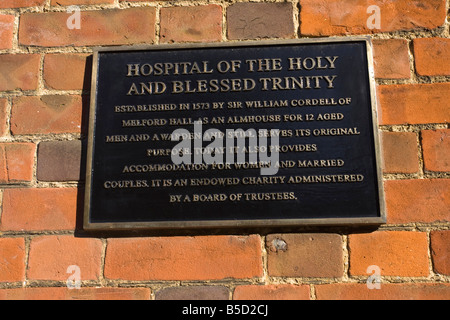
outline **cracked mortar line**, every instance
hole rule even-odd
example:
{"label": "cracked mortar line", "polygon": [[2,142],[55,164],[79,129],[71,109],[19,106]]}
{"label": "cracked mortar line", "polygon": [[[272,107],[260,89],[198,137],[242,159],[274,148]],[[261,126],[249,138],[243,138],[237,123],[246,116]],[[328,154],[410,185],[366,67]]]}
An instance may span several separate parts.
{"label": "cracked mortar line", "polygon": [[262,262],[263,274],[261,278],[261,282],[264,284],[266,284],[270,283],[269,277],[268,266],[268,254],[266,244],[266,235],[260,235],[261,241],[261,248]]}

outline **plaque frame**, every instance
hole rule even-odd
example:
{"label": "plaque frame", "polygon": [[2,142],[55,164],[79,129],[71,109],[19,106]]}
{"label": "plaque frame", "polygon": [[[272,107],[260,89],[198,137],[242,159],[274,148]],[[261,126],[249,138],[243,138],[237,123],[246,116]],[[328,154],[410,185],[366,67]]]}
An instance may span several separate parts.
{"label": "plaque frame", "polygon": [[[97,47],[93,48],[93,57],[90,98],[87,149],[86,176],[83,212],[83,230],[88,231],[144,231],[197,229],[264,228],[321,227],[364,226],[376,226],[386,223],[387,218],[383,183],[380,134],[378,127],[378,120],[376,86],[373,61],[373,48],[371,36],[351,36],[349,37],[339,37],[304,39],[249,41],[218,43],[200,43],[144,45]],[[365,42],[367,51],[367,68],[369,77],[368,81],[370,93],[373,137],[375,152],[376,175],[380,213],[380,217],[334,218],[275,219],[257,220],[213,220],[179,221],[131,222],[110,222],[94,223],[90,222],[90,213],[93,151],[94,143],[94,133],[96,118],[98,66],[99,54],[103,52],[130,51],[147,51],[193,49],[210,48],[252,47],[286,45],[302,45],[324,43],[342,43],[344,42]]]}

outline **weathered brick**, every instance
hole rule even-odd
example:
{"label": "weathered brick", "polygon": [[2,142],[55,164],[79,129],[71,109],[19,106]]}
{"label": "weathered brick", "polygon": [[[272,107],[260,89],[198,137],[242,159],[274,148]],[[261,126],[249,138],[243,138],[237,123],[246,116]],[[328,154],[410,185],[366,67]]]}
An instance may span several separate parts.
{"label": "weathered brick", "polygon": [[301,285],[281,284],[279,285],[242,285],[236,287],[233,296],[233,300],[310,300],[310,289],[308,285]]}
{"label": "weathered brick", "polygon": [[0,99],[0,137],[3,136],[4,136],[8,133],[9,129],[8,122],[7,124],[8,112],[8,103],[7,99]]}
{"label": "weathered brick", "polygon": [[391,180],[385,181],[385,189],[387,213],[387,222],[391,224],[396,224],[416,222],[420,222],[429,223],[441,221],[450,221],[450,197],[447,195],[450,188],[450,179],[409,179],[407,180]]}
{"label": "weathered brick", "polygon": [[432,84],[415,84],[393,85],[382,85],[378,87],[379,96],[381,107],[381,125],[408,124],[445,123],[450,122],[450,108],[448,108],[448,102],[450,99],[450,83],[436,83]]}
{"label": "weathered brick", "polygon": [[102,250],[102,240],[93,238],[76,238],[70,234],[63,236],[42,236],[34,238],[31,242],[28,265],[27,277],[32,280],[66,280],[73,275],[73,271],[67,274],[68,267],[72,265],[79,267],[80,273],[80,280],[97,280],[100,274]]}
{"label": "weathered brick", "polygon": [[13,40],[14,26],[15,16],[11,15],[1,15],[0,13],[0,49],[11,49]]}
{"label": "weathered brick", "polygon": [[187,237],[169,237],[130,239],[109,239],[107,249],[105,263],[105,278],[110,279],[137,280],[209,280],[231,278],[250,278],[262,276],[262,256],[259,236],[255,235],[248,236],[209,236]]}
{"label": "weathered brick", "polygon": [[33,90],[37,89],[39,76],[40,54],[4,54],[0,56],[0,70],[3,70],[0,74],[0,91],[23,90]]}
{"label": "weathered brick", "polygon": [[293,11],[292,4],[288,2],[282,3],[236,3],[231,5],[227,10],[228,38],[232,40],[243,39],[270,38],[293,38],[295,35],[295,31],[293,19]]}
{"label": "weathered brick", "polygon": [[41,181],[65,181],[80,180],[81,176],[82,150],[82,142],[78,140],[72,141],[56,141],[40,142],[38,149],[37,174],[37,179]]}
{"label": "weathered brick", "polygon": [[3,193],[3,210],[1,218],[1,230],[5,231],[16,230],[14,231],[45,230],[73,230],[75,226],[77,207],[77,196],[78,193],[76,188],[14,188],[10,189],[5,189]]}
{"label": "weathered brick", "polygon": [[104,288],[82,287],[79,289],[71,289],[64,287],[33,287],[31,288],[0,289],[0,299],[3,300],[149,300],[150,298],[151,290],[147,288],[116,288],[110,287]]}
{"label": "weathered brick", "polygon": [[51,5],[54,6],[61,6],[80,5],[86,5],[105,4],[110,4],[114,3],[114,0],[51,0]]}
{"label": "weathered brick", "polygon": [[431,231],[431,254],[433,263],[434,271],[440,274],[450,275],[450,230],[445,230],[441,231]]}
{"label": "weathered brick", "polygon": [[32,181],[35,153],[36,147],[34,143],[0,143],[0,183],[7,183],[23,181]]}
{"label": "weathered brick", "polygon": [[51,89],[62,90],[81,90],[83,89],[88,90],[90,86],[91,68],[87,66],[87,54],[46,54],[44,62],[44,74],[43,76],[46,87]]}
{"label": "weathered brick", "polygon": [[170,7],[161,9],[161,28],[160,32],[161,42],[167,43],[172,42],[180,42],[187,41],[191,42],[214,41],[220,41],[222,37],[222,7],[218,5],[213,4],[211,5],[180,7]]}
{"label": "weathered brick", "polygon": [[81,133],[82,110],[83,104],[82,97],[73,95],[72,96],[56,95],[49,95],[47,96],[25,96],[14,98],[13,101],[11,121],[11,130],[13,135],[28,134],[72,133]]}
{"label": "weathered brick", "polygon": [[430,171],[450,171],[450,129],[440,129],[438,130],[423,130],[421,133],[423,153],[424,163],[425,170]]}
{"label": "weathered brick", "polygon": [[413,276],[417,277],[429,275],[428,264],[428,249],[427,236],[425,232],[395,231],[377,231],[369,234],[353,234],[349,235],[349,246],[350,266],[349,271],[351,275],[368,275],[367,268],[372,265],[378,266],[381,270],[381,276]]}
{"label": "weathered brick", "polygon": [[317,300],[447,300],[450,296],[450,284],[446,283],[437,283],[439,284],[427,283],[388,284],[381,283],[381,289],[368,289],[366,284],[352,283],[338,283],[334,284],[315,285],[315,287]]}
{"label": "weathered brick", "polygon": [[16,8],[25,7],[40,6],[44,5],[45,1],[46,0],[2,0],[0,3],[0,8]]}
{"label": "weathered brick", "polygon": [[409,79],[411,76],[407,41],[403,39],[390,39],[386,40],[373,40],[374,54],[374,61],[375,77],[381,79]]}
{"label": "weathered brick", "polygon": [[268,249],[268,275],[273,276],[304,277],[339,277],[343,276],[344,266],[343,257],[342,240],[340,236],[336,234],[273,234],[266,237],[266,246]]}
{"label": "weathered brick", "polygon": [[[411,30],[424,28],[429,29],[433,29],[444,24],[446,16],[446,0],[427,0],[421,1],[399,0],[330,0],[326,1],[308,0],[301,0],[301,7],[300,15],[301,25],[301,34],[315,36],[357,34],[398,31],[399,30]],[[367,12],[370,5],[377,5],[380,9],[380,29],[370,29],[368,26],[368,20],[372,21],[373,11]]]}
{"label": "weathered brick", "polygon": [[68,29],[67,22],[71,14],[64,12],[26,13],[21,15],[19,29],[19,42],[21,45],[50,47],[71,45],[78,46],[105,45],[123,45],[128,44],[151,43],[155,37],[155,8],[147,8],[111,9],[92,11],[81,11],[81,18],[80,29]]}
{"label": "weathered brick", "polygon": [[181,287],[172,287],[166,288],[156,292],[155,296],[156,300],[229,300],[229,289],[223,286],[183,286]]}
{"label": "weathered brick", "polygon": [[383,157],[383,171],[386,173],[417,173],[419,169],[419,164],[417,140],[416,134],[412,132],[383,132],[382,135]]}
{"label": "weathered brick", "polygon": [[0,282],[10,282],[23,281],[25,277],[25,242],[23,238],[0,238],[0,255],[1,259],[0,264]]}
{"label": "weathered brick", "polygon": [[450,64],[448,63],[450,60],[450,39],[444,38],[418,38],[413,41],[415,61],[416,71],[419,75],[425,76],[429,76],[450,75]]}

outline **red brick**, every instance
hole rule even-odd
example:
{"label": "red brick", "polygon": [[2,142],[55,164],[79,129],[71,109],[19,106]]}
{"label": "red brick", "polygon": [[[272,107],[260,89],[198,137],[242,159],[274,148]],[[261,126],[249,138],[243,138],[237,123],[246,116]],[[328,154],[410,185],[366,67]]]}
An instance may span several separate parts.
{"label": "red brick", "polygon": [[372,265],[378,266],[381,270],[381,276],[406,276],[417,277],[429,275],[428,264],[428,247],[427,236],[425,232],[395,231],[377,231],[369,234],[353,234],[349,235],[349,246],[350,266],[349,271],[351,275],[368,275],[367,268]]}
{"label": "red brick", "polygon": [[[300,15],[301,25],[301,34],[306,35],[318,36],[331,35],[360,34],[397,31],[400,30],[411,30],[425,28],[430,30],[443,25],[446,17],[446,0],[427,0],[421,1],[399,0],[330,0],[326,1],[308,0],[301,0],[301,7]],[[368,6],[375,5],[380,7],[381,29],[369,29],[367,25],[367,21],[373,14],[372,10],[367,14]]]}
{"label": "red brick", "polygon": [[76,90],[89,89],[83,87],[86,86],[90,86],[91,71],[86,69],[87,59],[87,55],[83,54],[46,54],[44,62],[44,81],[47,88],[59,90]]}
{"label": "red brick", "polygon": [[416,222],[420,222],[429,223],[441,221],[450,221],[450,199],[448,191],[450,188],[450,179],[414,179],[412,180],[391,180],[385,181],[385,189],[387,213],[387,222],[390,224],[398,224]]}
{"label": "red brick", "polygon": [[450,284],[446,283],[419,283],[399,284],[381,283],[381,289],[368,289],[366,284],[352,283],[337,283],[333,284],[317,285],[315,287],[317,300],[448,300],[450,296]]}
{"label": "red brick", "polygon": [[4,136],[8,133],[9,129],[9,127],[7,121],[9,111],[8,110],[8,103],[7,99],[0,99],[0,137],[3,136]]}
{"label": "red brick", "polygon": [[108,242],[105,263],[105,278],[110,279],[137,280],[213,280],[231,278],[250,278],[262,276],[262,256],[259,236],[254,235],[248,236],[209,236],[187,237],[173,237],[118,239],[109,239]]}
{"label": "red brick", "polygon": [[343,276],[344,266],[343,258],[342,239],[338,234],[273,234],[266,237],[266,246],[268,249],[268,272],[269,276],[306,277],[339,277]]}
{"label": "red brick", "polygon": [[0,264],[0,282],[8,282],[23,281],[25,277],[25,242],[23,238],[0,238],[0,255],[1,259]]}
{"label": "red brick", "polygon": [[375,77],[381,79],[409,79],[411,76],[409,59],[408,44],[406,40],[402,39],[390,39],[386,40],[373,40],[374,54],[374,61]]}
{"label": "red brick", "polygon": [[67,26],[67,21],[71,14],[63,12],[27,13],[21,15],[19,29],[19,42],[21,45],[36,46],[66,46],[70,45],[79,46],[102,45],[120,45],[146,43],[152,43],[155,37],[155,8],[130,8],[128,9],[110,9],[94,11],[81,11],[81,18],[80,29],[69,29]]}
{"label": "red brick", "polygon": [[415,61],[416,71],[419,75],[425,76],[429,76],[450,75],[450,39],[444,38],[420,38],[415,40],[413,41]]}
{"label": "red brick", "polygon": [[425,170],[430,171],[450,171],[450,129],[441,129],[437,130],[425,130],[421,132],[424,162]]}
{"label": "red brick", "polygon": [[33,169],[36,150],[36,147],[34,143],[0,143],[0,183],[8,183],[22,181],[31,181],[33,176]]}
{"label": "red brick", "polygon": [[233,300],[310,300],[310,289],[308,285],[301,285],[281,284],[279,285],[244,285],[236,287],[233,296]]}
{"label": "red brick", "polygon": [[73,230],[75,226],[77,206],[77,188],[13,188],[11,189],[5,189],[3,195],[3,210],[1,218],[1,230],[5,231],[16,230],[14,231],[47,230]]}
{"label": "red brick", "polygon": [[295,31],[293,19],[293,10],[291,2],[283,3],[237,3],[230,5],[227,11],[228,38],[233,40],[242,39],[271,38],[291,38],[295,37]]}
{"label": "red brick", "polygon": [[61,6],[80,5],[86,5],[105,4],[113,4],[115,0],[51,0],[51,5],[54,6]]}
{"label": "red brick", "polygon": [[419,164],[417,140],[416,134],[412,132],[383,132],[382,135],[383,159],[383,171],[386,173],[417,173],[419,169]]}
{"label": "red brick", "polygon": [[65,236],[44,236],[33,238],[30,245],[30,249],[27,276],[31,280],[67,280],[74,272],[67,273],[68,266],[74,265],[80,267],[80,280],[97,280],[100,274],[101,267],[102,245],[102,241],[94,238],[76,238],[70,235]]}
{"label": "red brick", "polygon": [[431,252],[434,269],[435,272],[441,274],[450,275],[450,230],[445,230],[443,231],[435,231],[431,232]]}
{"label": "red brick", "polygon": [[0,3],[0,8],[16,8],[25,7],[40,6],[44,5],[45,1],[46,0],[2,0]]}
{"label": "red brick", "polygon": [[0,49],[11,49],[13,40],[14,26],[15,16],[11,15],[0,15]]}
{"label": "red brick", "polygon": [[81,133],[82,107],[82,97],[79,96],[49,95],[47,96],[25,96],[14,98],[13,103],[11,121],[11,130],[13,135],[28,134],[72,133]]}
{"label": "red brick", "polygon": [[450,122],[450,108],[448,108],[448,102],[450,99],[450,83],[436,83],[432,84],[415,84],[393,85],[382,85],[378,87],[378,91],[381,105],[381,125],[408,124],[445,123]]}
{"label": "red brick", "polygon": [[82,287],[79,289],[71,289],[64,287],[34,287],[32,288],[0,289],[0,299],[3,300],[149,300],[150,298],[151,290],[147,288],[111,288],[113,287],[102,288]]}
{"label": "red brick", "polygon": [[167,43],[172,42],[181,42],[186,41],[193,42],[216,41],[221,41],[222,35],[222,7],[218,5],[213,5],[161,8],[161,28],[160,32],[161,38],[161,42]]}
{"label": "red brick", "polygon": [[33,90],[37,89],[38,84],[40,60],[40,54],[4,54],[0,56],[0,70],[3,70],[0,74],[0,91],[23,90]]}

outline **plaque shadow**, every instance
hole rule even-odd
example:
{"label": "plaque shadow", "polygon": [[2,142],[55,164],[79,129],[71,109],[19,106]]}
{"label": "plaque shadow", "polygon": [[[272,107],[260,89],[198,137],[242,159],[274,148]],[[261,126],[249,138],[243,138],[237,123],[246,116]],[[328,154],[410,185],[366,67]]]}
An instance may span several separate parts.
{"label": "plaque shadow", "polygon": [[76,217],[74,235],[76,237],[85,237],[87,236],[83,228],[84,204],[86,175],[87,153],[87,143],[90,105],[91,83],[93,64],[93,55],[89,55],[86,59],[82,90],[82,106],[81,129],[81,154],[79,174],[80,178],[77,188],[77,194]]}

